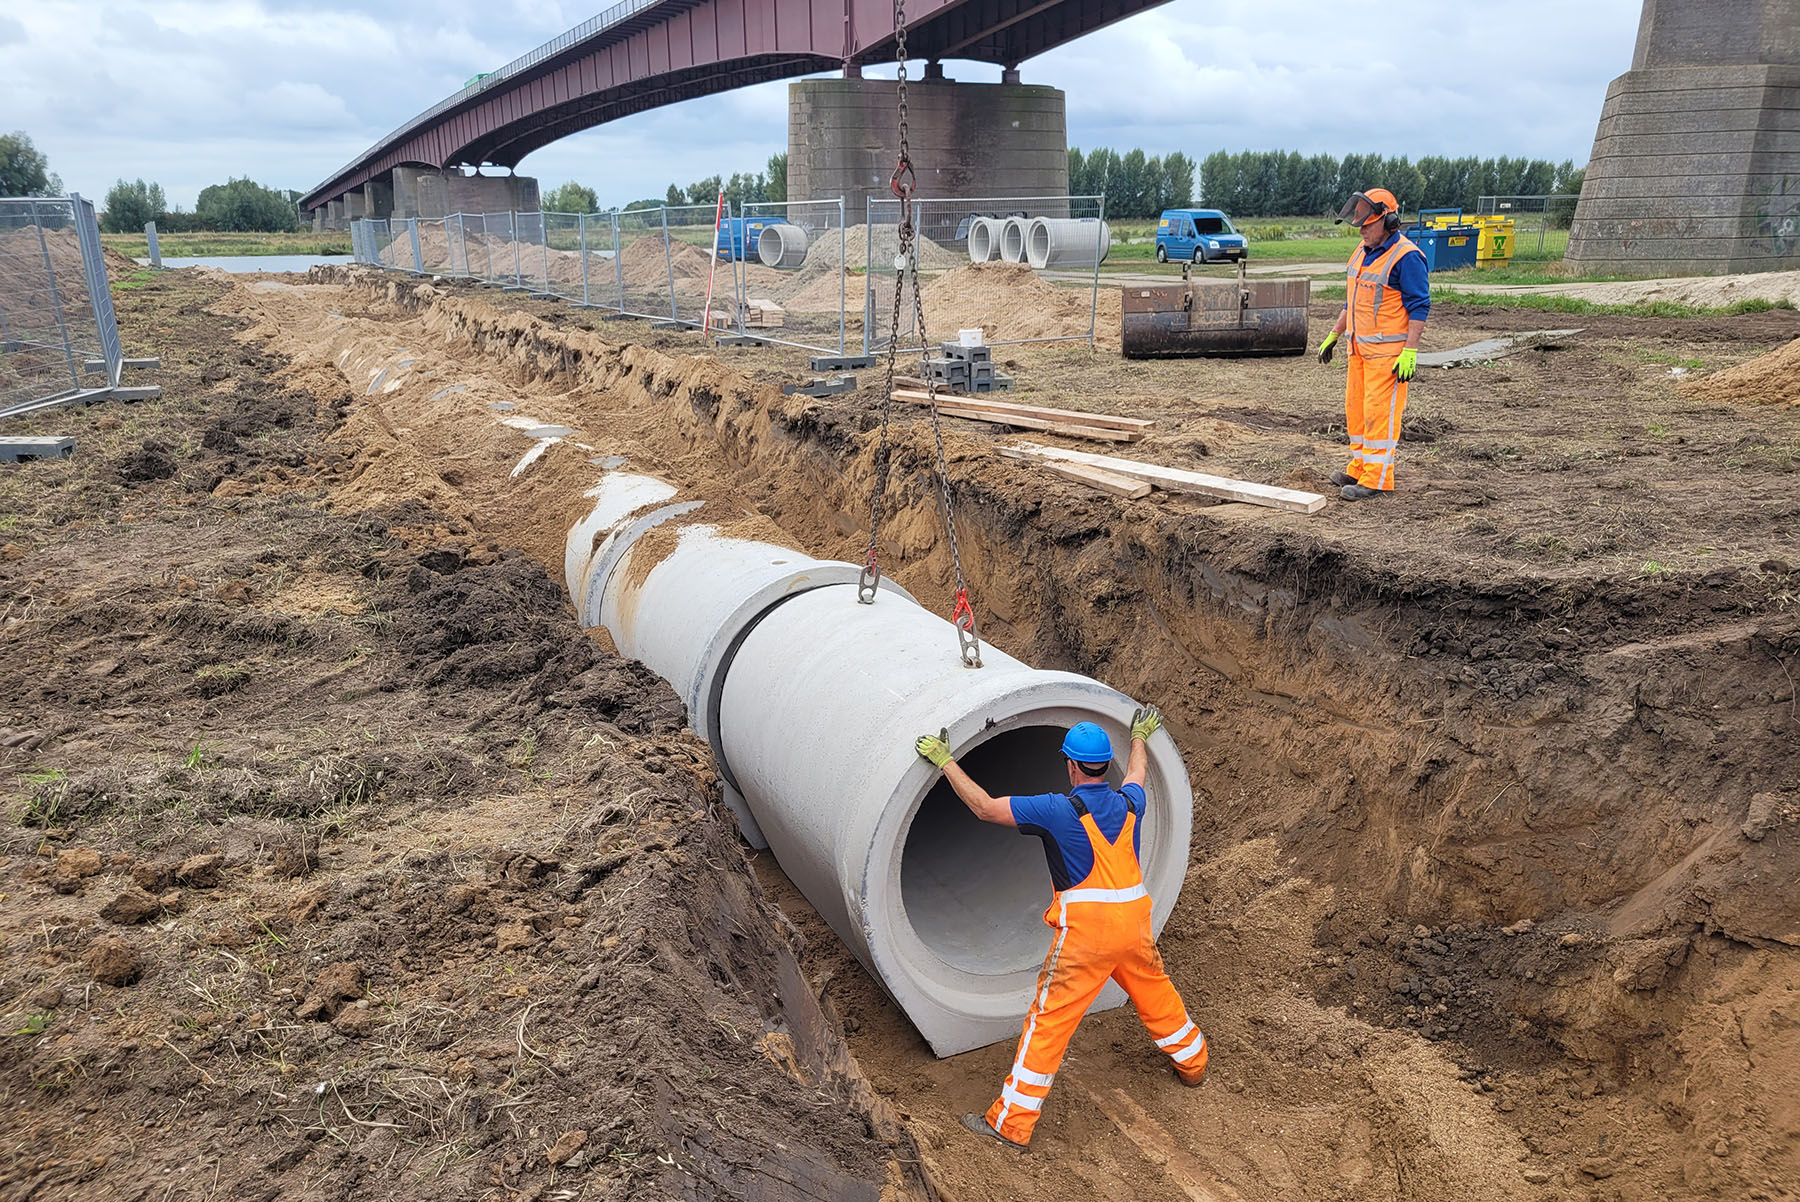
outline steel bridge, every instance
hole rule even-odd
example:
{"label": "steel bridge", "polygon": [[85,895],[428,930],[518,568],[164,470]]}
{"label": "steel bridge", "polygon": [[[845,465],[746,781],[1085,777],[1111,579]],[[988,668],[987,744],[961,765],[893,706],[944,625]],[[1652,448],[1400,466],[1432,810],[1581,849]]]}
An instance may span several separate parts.
{"label": "steel bridge", "polygon": [[[301,203],[313,210],[403,166],[437,169],[488,164],[511,168],[535,149],[587,128],[657,107],[749,85],[838,69],[855,76],[864,64],[892,61],[894,12],[889,0],[625,0],[416,115],[314,188]],[[928,60],[961,59],[999,64],[1010,73],[1034,56],[1167,0],[907,0],[909,57]]]}

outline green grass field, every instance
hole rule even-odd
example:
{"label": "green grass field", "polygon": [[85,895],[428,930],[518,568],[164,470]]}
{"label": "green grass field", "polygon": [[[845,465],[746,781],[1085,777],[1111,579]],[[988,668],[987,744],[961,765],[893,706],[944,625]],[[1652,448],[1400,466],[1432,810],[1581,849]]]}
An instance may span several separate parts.
{"label": "green grass field", "polygon": [[[347,255],[353,252],[348,232],[313,233],[309,230],[289,233],[223,233],[219,232],[159,233],[159,250],[164,257],[175,258],[225,256],[290,255]],[[147,239],[140,234],[104,234],[100,236],[105,246],[133,258],[148,257]]]}

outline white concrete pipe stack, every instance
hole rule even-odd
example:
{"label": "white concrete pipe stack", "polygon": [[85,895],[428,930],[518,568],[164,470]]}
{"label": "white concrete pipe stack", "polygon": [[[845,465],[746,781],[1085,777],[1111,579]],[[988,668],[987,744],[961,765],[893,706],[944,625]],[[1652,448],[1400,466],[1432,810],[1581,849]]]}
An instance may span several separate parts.
{"label": "white concrete pipe stack", "polygon": [[[1098,721],[1124,749],[1134,701],[1096,681],[1070,673],[1037,671],[994,648],[984,648],[982,669],[962,667],[953,628],[890,584],[874,605],[858,605],[855,565],[821,561],[777,545],[730,538],[711,525],[687,525],[653,564],[631,564],[641,534],[691,506],[662,481],[615,472],[594,489],[595,511],[571,530],[566,565],[583,624],[606,626],[619,649],[665,677],[688,705],[691,726],[714,747],[730,801],[747,808],[746,836],[771,848],[784,871],[896,1001],[940,1056],[1015,1037],[1051,936],[1041,917],[1052,893],[1039,842],[974,819],[912,746],[917,734],[945,727],[961,763],[995,793],[1063,791],[1067,783],[1059,745],[1065,727],[1082,720]],[[1191,790],[1179,752],[1167,732],[1150,741],[1149,807],[1142,844],[1157,930],[1172,911],[1184,876],[1191,828]],[[1110,984],[1097,1005],[1121,1005],[1123,994]]]}
{"label": "white concrete pipe stack", "polygon": [[1110,229],[1108,223],[1097,219],[1065,219],[1040,217],[1029,220],[1025,235],[1025,259],[1032,268],[1040,270],[1047,268],[1093,266],[1098,262],[1104,262],[1110,247]]}
{"label": "white concrete pipe stack", "polygon": [[757,256],[764,265],[783,270],[796,270],[803,266],[808,248],[808,235],[801,226],[785,223],[766,225],[757,236]]}
{"label": "white concrete pipe stack", "polygon": [[1000,255],[1003,261],[1011,263],[1019,263],[1024,261],[1028,220],[1021,217],[1008,217],[1003,220],[1000,238]]}
{"label": "white concrete pipe stack", "polygon": [[971,262],[980,263],[991,261],[998,257],[1000,250],[1001,230],[1004,222],[1000,219],[980,217],[973,219],[968,231],[967,245]]}

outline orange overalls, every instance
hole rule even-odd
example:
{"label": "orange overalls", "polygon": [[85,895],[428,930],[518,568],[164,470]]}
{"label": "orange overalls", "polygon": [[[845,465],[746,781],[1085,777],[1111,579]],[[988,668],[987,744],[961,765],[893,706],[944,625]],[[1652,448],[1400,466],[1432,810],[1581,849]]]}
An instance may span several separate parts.
{"label": "orange overalls", "polygon": [[1365,249],[1360,245],[1353,251],[1347,267],[1346,288],[1347,338],[1349,349],[1345,407],[1351,454],[1345,472],[1365,487],[1385,491],[1394,489],[1394,462],[1409,385],[1393,376],[1395,361],[1407,341],[1409,317],[1398,290],[1388,284],[1393,269],[1404,255],[1423,253],[1403,235],[1372,263],[1361,265]]}
{"label": "orange overalls", "polygon": [[1117,840],[1108,842],[1080,798],[1072,798],[1093,850],[1094,868],[1081,882],[1054,895],[1044,919],[1057,933],[1041,972],[1012,1069],[985,1119],[1004,1137],[1020,1144],[1028,1143],[1057,1070],[1077,1026],[1110,977],[1125,990],[1157,1046],[1169,1054],[1184,1079],[1196,1082],[1204,1073],[1208,1057],[1205,1038],[1192,1021],[1166,973],[1151,930],[1151,905],[1134,848],[1136,814],[1128,811]]}

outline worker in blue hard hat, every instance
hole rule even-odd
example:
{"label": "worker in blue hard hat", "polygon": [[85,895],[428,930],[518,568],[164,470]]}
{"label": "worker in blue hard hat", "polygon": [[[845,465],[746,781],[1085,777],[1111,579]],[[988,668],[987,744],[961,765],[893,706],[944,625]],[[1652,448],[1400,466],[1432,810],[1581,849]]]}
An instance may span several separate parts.
{"label": "worker in blue hard hat", "polygon": [[1109,979],[1117,981],[1132,1000],[1142,1021],[1184,1085],[1200,1086],[1207,1070],[1208,1046],[1167,976],[1151,930],[1152,901],[1145,888],[1138,851],[1146,804],[1147,742],[1162,727],[1160,711],[1153,706],[1137,709],[1131,722],[1131,749],[1121,784],[1115,789],[1107,780],[1115,756],[1108,735],[1094,722],[1081,722],[1068,731],[1061,748],[1067,763],[1069,793],[994,798],[956,763],[944,733],[917,739],[917,752],[941,770],[958,796],[978,818],[1042,838],[1055,892],[1043,919],[1056,932],[1028,1010],[1015,1059],[997,1099],[984,1115],[964,1114],[963,1126],[1022,1149],[1028,1144],[1060,1062],[1081,1019]]}

